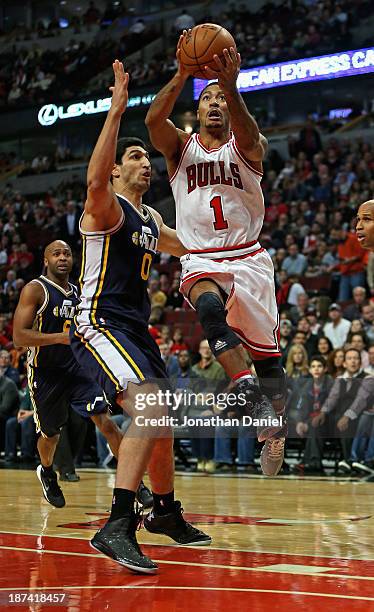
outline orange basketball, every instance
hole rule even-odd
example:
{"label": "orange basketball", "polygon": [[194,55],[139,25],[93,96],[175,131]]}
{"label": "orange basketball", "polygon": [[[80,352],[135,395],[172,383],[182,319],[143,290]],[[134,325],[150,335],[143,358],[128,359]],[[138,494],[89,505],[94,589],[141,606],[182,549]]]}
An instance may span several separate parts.
{"label": "orange basketball", "polygon": [[224,63],[223,49],[233,47],[236,49],[235,41],[231,34],[224,28],[218,25],[209,23],[205,23],[194,27],[184,38],[181,45],[180,60],[190,75],[201,78],[207,78],[204,71],[205,65],[215,70],[216,64],[213,57],[216,53]]}

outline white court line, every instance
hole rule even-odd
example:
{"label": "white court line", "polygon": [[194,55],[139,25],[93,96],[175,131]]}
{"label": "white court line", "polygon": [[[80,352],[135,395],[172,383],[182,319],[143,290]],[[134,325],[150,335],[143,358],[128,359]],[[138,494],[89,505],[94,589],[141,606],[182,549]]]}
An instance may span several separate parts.
{"label": "white court line", "polygon": [[[302,553],[295,553],[279,550],[249,549],[245,549],[214,547],[210,545],[207,549],[212,550],[222,551],[233,554],[238,553],[270,554],[286,556],[316,558],[322,558],[347,561],[363,561],[374,562],[374,558],[359,556],[350,556],[343,557],[335,555],[310,554]],[[46,534],[26,532],[15,532],[10,530],[0,529],[0,538],[2,533],[14,535],[24,535],[29,536],[68,539],[79,540],[89,542],[90,538],[75,537],[71,535],[55,534]],[[182,548],[177,544],[171,544],[144,542],[140,542],[140,545],[145,546],[155,546],[173,548]],[[193,548],[191,549],[202,551],[202,547],[189,545],[188,549]],[[94,526],[92,530],[97,529]],[[220,523],[215,526],[221,525]]]}
{"label": "white court line", "polygon": [[[338,574],[333,574],[325,572],[313,573],[309,571],[304,571],[273,569],[267,567],[263,568],[261,566],[255,567],[228,565],[182,561],[164,560],[155,559],[156,562],[160,564],[188,566],[193,567],[234,570],[282,574],[304,575],[313,577],[336,578],[351,580],[355,580],[374,581],[374,576],[362,576]],[[99,557],[102,558],[109,558],[102,554],[83,553],[63,551],[49,550],[44,549],[40,550],[31,548],[4,546],[0,546],[0,549],[31,552],[42,554],[46,553],[51,554],[78,556],[93,558]]]}
{"label": "white court line", "polygon": [[65,585],[57,587],[42,586],[38,587],[20,587],[0,588],[0,591],[23,591],[28,590],[32,591],[37,590],[58,590],[61,592],[69,590],[96,589],[130,589],[134,590],[138,589],[178,590],[201,591],[215,591],[238,592],[260,593],[281,594],[285,594],[294,596],[310,596],[332,598],[351,600],[374,601],[374,597],[369,597],[334,594],[328,594],[315,592],[293,591],[269,589],[234,588],[226,587],[214,587],[174,586],[146,585],[105,585],[101,586],[95,585],[69,586]]}

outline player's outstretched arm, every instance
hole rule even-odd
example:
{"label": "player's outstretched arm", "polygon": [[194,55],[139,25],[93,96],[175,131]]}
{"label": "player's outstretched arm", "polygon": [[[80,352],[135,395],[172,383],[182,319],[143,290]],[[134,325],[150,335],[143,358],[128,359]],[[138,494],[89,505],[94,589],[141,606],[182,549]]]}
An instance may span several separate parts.
{"label": "player's outstretched arm", "polygon": [[149,207],[151,211],[156,220],[159,227],[158,251],[167,253],[172,255],[176,257],[180,257],[188,253],[188,251],[181,242],[177,236],[176,230],[169,227],[164,223],[161,214]]}
{"label": "player's outstretched arm", "polygon": [[174,107],[176,101],[182,90],[189,75],[188,75],[180,61],[180,45],[187,32],[185,30],[179,39],[176,55],[178,62],[178,68],[177,72],[171,80],[162,88],[153,101],[147,113],[145,121],[153,146],[165,156],[168,163],[169,174],[173,173],[175,169],[173,163],[178,164],[181,151],[184,143],[189,137],[187,133],[182,130],[177,129],[169,118]]}
{"label": "player's outstretched arm", "polygon": [[267,149],[267,140],[260,132],[256,120],[249,112],[237,88],[236,82],[240,69],[241,58],[234,48],[223,50],[225,64],[223,64],[218,55],[213,56],[218,69],[214,70],[205,66],[205,72],[208,79],[218,79],[218,82],[224,92],[230,116],[230,122],[239,150],[251,161],[261,162],[265,157]]}
{"label": "player's outstretched arm", "polygon": [[57,344],[69,344],[69,333],[67,332],[46,334],[36,330],[33,327],[37,312],[44,302],[45,296],[42,286],[38,283],[32,281],[23,288],[14,316],[13,331],[13,342],[16,347],[28,347],[43,346]]}
{"label": "player's outstretched arm", "polygon": [[113,64],[115,83],[110,89],[112,93],[111,107],[91,157],[87,173],[87,200],[85,206],[85,213],[99,219],[103,227],[97,229],[107,229],[115,224],[121,213],[121,208],[114,194],[110,180],[115,162],[118,136],[122,115],[126,109],[128,100],[128,90],[129,74],[125,73],[123,65],[119,60],[115,60]]}

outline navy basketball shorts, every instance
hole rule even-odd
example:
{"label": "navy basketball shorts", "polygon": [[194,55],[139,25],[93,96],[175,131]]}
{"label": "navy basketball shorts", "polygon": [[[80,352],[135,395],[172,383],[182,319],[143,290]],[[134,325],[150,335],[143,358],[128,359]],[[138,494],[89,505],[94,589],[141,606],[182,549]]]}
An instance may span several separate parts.
{"label": "navy basketball shorts", "polygon": [[101,325],[96,327],[86,324],[72,325],[70,332],[71,346],[74,355],[79,364],[89,376],[97,382],[110,400],[114,400],[117,394],[127,389],[128,383],[154,382],[167,379],[166,369],[157,344],[149,333],[147,327],[118,323],[106,321],[105,326]]}
{"label": "navy basketball shorts", "polygon": [[108,402],[102,390],[94,381],[87,377],[78,365],[74,368],[67,370],[62,368],[52,369],[28,366],[28,382],[33,409],[37,433],[41,433],[45,437],[51,437],[59,433],[62,426],[67,422],[69,408],[73,409],[84,418],[89,418],[94,415],[105,413],[108,409]]}

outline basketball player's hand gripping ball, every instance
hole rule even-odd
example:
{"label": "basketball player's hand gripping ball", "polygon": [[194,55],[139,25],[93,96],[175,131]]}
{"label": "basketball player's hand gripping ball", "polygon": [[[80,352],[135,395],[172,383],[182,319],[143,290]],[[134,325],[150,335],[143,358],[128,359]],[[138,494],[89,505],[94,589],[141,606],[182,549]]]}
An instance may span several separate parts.
{"label": "basketball player's hand gripping ball", "polygon": [[219,56],[216,53],[213,58],[217,67],[213,69],[212,67],[205,66],[204,71],[208,80],[217,79],[219,84],[222,88],[229,88],[236,85],[236,82],[240,71],[241,57],[234,47],[230,47],[230,49],[223,49],[223,54],[225,63],[222,62]]}
{"label": "basketball player's hand gripping ball", "polygon": [[184,65],[181,60],[181,46],[184,40],[187,35],[190,35],[191,31],[191,29],[187,30],[183,30],[183,33],[180,35],[177,46],[176,55],[178,66],[178,72],[180,76],[187,79],[190,73],[188,71]]}
{"label": "basketball player's hand gripping ball", "polygon": [[124,71],[123,63],[116,59],[113,64],[114,77],[115,79],[114,85],[109,88],[112,93],[112,98],[111,109],[114,111],[122,114],[125,110],[127,106],[128,100],[128,92],[129,74]]}

